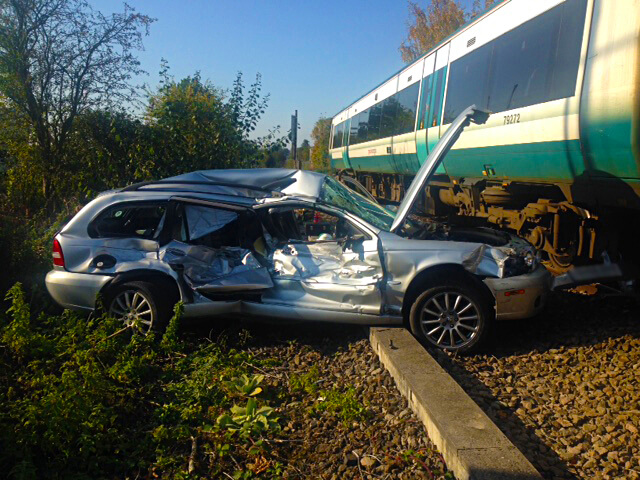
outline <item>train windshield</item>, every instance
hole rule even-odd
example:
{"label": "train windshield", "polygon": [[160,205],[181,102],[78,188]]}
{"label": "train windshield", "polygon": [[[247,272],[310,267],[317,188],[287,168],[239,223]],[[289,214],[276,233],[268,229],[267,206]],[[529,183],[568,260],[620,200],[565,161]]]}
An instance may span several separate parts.
{"label": "train windshield", "polygon": [[373,202],[361,195],[349,189],[331,177],[326,177],[321,189],[319,200],[327,205],[339,208],[359,217],[379,229],[389,231],[394,220],[395,216],[392,212]]}

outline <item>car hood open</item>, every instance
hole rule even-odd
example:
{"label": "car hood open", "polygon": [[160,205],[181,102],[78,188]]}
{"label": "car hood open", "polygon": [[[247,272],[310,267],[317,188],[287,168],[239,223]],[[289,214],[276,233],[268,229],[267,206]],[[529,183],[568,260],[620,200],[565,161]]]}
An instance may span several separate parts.
{"label": "car hood open", "polygon": [[404,225],[406,218],[413,206],[419,194],[430,180],[450,149],[457,140],[462,130],[472,122],[478,124],[485,123],[490,113],[477,108],[474,104],[466,109],[456,118],[428,156],[425,162],[419,170],[406,193],[402,202],[399,207],[393,223],[390,230],[395,233]]}

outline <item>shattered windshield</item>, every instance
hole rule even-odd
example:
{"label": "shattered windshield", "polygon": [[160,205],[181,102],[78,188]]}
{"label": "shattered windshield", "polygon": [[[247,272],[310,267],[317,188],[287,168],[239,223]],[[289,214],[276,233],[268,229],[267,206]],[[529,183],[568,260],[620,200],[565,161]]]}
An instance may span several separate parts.
{"label": "shattered windshield", "polygon": [[327,205],[339,208],[359,217],[374,226],[385,231],[389,231],[394,219],[394,214],[388,210],[351,190],[341,184],[336,180],[327,176],[321,189],[319,200]]}

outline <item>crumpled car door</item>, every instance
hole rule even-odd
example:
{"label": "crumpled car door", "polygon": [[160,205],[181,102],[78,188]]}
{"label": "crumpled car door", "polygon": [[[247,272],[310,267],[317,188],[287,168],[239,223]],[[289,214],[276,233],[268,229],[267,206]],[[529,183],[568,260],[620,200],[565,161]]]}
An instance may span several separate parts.
{"label": "crumpled car door", "polygon": [[194,293],[196,302],[200,295],[213,300],[222,299],[231,294],[236,298],[243,295],[253,295],[274,286],[266,266],[258,258],[259,254],[238,241],[236,229],[241,228],[246,230],[247,216],[256,216],[253,212],[243,207],[227,206],[222,208],[200,202],[196,203],[173,201],[171,207],[172,238],[160,249],[160,259],[176,271],[181,282]]}
{"label": "crumpled car door", "polygon": [[213,294],[246,293],[267,289],[273,286],[270,276],[265,266],[261,265],[251,251],[237,247],[224,247],[217,249],[175,241],[171,241],[161,252],[160,258],[171,266],[181,277],[191,289],[205,296]]}
{"label": "crumpled car door", "polygon": [[277,303],[307,308],[369,314],[380,314],[381,304],[381,285],[383,273],[375,236],[369,235],[352,241],[322,240],[315,242],[290,241],[277,246],[270,251],[269,259],[274,288],[264,293],[262,299],[263,303]]}

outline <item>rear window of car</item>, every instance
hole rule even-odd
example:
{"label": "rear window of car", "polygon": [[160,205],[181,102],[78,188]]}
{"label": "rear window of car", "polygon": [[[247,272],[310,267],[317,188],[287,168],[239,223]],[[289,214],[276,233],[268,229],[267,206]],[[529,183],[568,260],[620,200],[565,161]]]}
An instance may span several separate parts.
{"label": "rear window of car", "polygon": [[88,231],[89,235],[93,238],[111,238],[115,237],[126,238],[134,238],[153,239],[157,237],[163,225],[166,212],[166,203],[151,203],[137,204],[125,203],[112,206],[103,211],[89,226]]}

